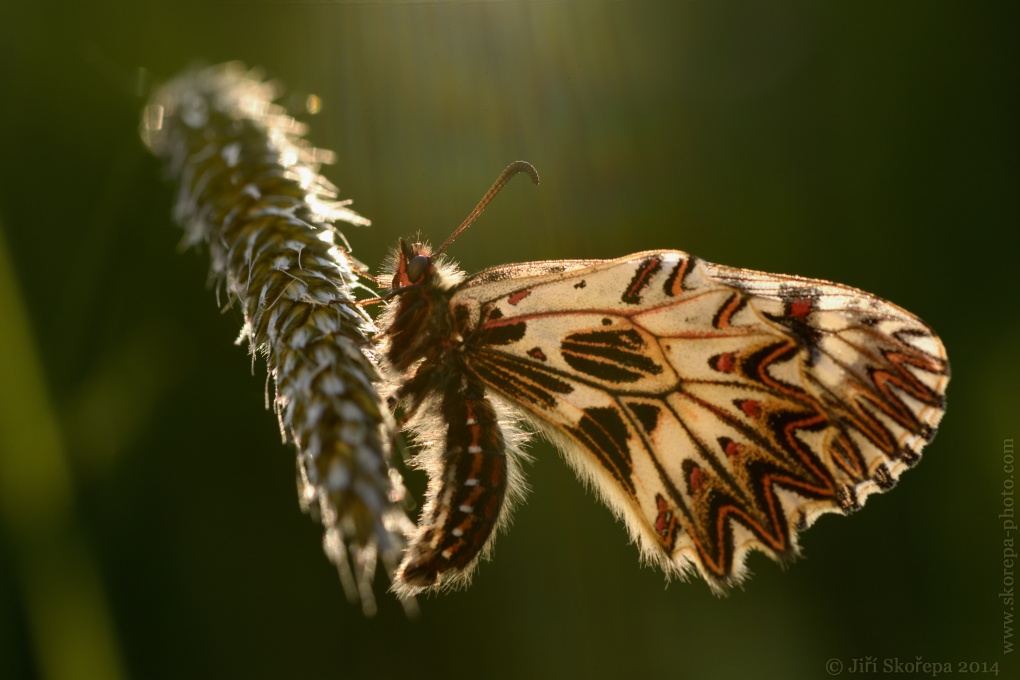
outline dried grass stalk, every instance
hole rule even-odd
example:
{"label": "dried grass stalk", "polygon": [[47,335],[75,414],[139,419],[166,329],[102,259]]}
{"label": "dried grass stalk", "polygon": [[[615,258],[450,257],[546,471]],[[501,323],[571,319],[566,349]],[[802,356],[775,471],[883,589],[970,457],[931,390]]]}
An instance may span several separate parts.
{"label": "dried grass stalk", "polygon": [[362,226],[369,222],[336,200],[337,191],[318,171],[320,163],[332,161],[332,153],[312,148],[302,137],[306,128],[273,103],[279,89],[236,62],[186,73],[155,90],[143,116],[142,137],[151,150],[165,161],[168,173],[179,187],[174,216],[185,230],[184,246],[207,245],[211,258],[211,277],[244,312],[242,339],[247,339],[251,353],[263,354],[276,387],[272,402],[285,440],[289,437],[298,449],[298,486],[302,507],[323,522],[325,551],[337,565],[349,598],[360,598],[367,614],[375,610],[371,582],[380,558],[391,576],[410,523],[403,510],[400,477],[388,464],[392,425],[374,384],[378,378],[368,337],[373,330],[371,319],[353,303],[351,288],[358,285],[347,249],[336,244],[336,220]]}

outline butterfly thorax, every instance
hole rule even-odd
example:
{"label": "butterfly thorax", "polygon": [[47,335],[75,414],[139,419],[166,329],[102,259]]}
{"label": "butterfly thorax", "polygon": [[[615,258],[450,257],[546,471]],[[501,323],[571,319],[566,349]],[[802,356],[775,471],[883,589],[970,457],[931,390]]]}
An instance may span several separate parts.
{"label": "butterfly thorax", "polygon": [[462,275],[459,271],[436,262],[427,247],[421,244],[409,246],[402,240],[396,257],[392,287],[397,299],[386,315],[388,343],[385,350],[390,365],[399,372],[405,372],[420,360],[446,362],[446,355],[455,350],[456,339],[448,302]]}

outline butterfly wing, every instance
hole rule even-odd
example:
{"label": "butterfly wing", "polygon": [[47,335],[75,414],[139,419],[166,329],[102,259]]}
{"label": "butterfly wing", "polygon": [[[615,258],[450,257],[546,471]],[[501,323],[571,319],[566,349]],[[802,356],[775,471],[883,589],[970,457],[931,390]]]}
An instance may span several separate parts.
{"label": "butterfly wing", "polygon": [[929,328],[910,313],[865,292],[824,281],[723,267],[679,251],[641,253],[617,260],[534,263],[495,268],[464,281],[449,301],[452,315],[465,336],[465,358],[471,371],[509,401],[524,408],[561,448],[577,471],[625,521],[644,554],[671,573],[700,572],[712,586],[722,589],[740,579],[747,552],[757,549],[782,562],[796,555],[798,533],[825,512],[853,512],[870,494],[891,488],[903,471],[915,463],[943,414],[948,371],[945,349]]}

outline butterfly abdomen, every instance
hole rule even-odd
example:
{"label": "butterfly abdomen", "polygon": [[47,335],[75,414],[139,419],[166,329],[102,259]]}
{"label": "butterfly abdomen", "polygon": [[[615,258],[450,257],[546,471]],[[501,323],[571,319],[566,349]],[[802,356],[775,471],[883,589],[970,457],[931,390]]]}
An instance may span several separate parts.
{"label": "butterfly abdomen", "polygon": [[445,443],[439,455],[437,469],[430,477],[427,503],[423,512],[418,535],[414,538],[399,573],[400,582],[415,589],[436,585],[447,572],[462,573],[470,567],[486,546],[501,518],[508,487],[509,474],[505,440],[496,411],[477,380],[462,374],[450,377],[440,407],[443,422],[447,424]]}

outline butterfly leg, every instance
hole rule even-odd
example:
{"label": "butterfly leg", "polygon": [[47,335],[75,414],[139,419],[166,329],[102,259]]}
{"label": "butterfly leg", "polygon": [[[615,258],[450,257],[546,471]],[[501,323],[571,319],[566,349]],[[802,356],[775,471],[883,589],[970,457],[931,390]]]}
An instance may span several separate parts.
{"label": "butterfly leg", "polygon": [[416,537],[412,541],[398,575],[398,581],[414,589],[436,585],[447,572],[461,573],[468,569],[489,541],[498,523],[507,493],[508,471],[504,437],[495,408],[485,395],[483,386],[471,377],[452,380],[443,397],[441,412],[447,428],[445,449],[430,476],[426,504]]}

